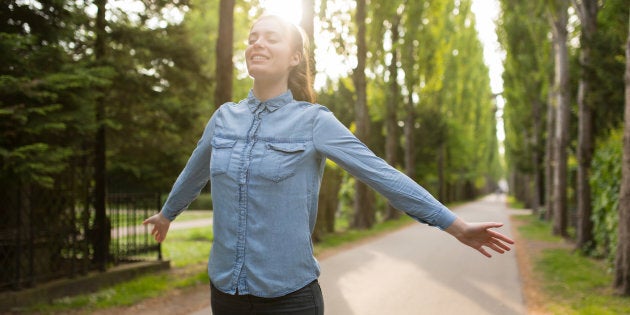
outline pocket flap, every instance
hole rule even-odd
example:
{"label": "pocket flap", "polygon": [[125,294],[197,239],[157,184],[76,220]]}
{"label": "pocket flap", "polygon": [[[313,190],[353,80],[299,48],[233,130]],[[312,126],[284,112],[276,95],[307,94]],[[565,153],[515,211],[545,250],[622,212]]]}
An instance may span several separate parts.
{"label": "pocket flap", "polygon": [[231,139],[227,139],[214,137],[212,141],[212,147],[215,148],[230,148],[234,146],[237,140]]}
{"label": "pocket flap", "polygon": [[291,153],[300,152],[305,150],[305,144],[303,143],[268,143],[267,147],[274,150],[282,152]]}

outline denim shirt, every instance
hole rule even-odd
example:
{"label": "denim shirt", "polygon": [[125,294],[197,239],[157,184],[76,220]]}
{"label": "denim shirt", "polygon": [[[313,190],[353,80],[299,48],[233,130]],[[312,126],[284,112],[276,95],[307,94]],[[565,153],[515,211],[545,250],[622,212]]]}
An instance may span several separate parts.
{"label": "denim shirt", "polygon": [[366,147],[324,106],[294,100],[290,91],[261,103],[250,90],[249,97],[237,103],[226,103],[217,110],[209,121],[197,146],[175,183],[161,213],[171,221],[196,198],[206,183],[210,180],[214,215],[214,241],[208,265],[209,277],[216,288],[228,294],[250,294],[261,297],[278,297],[300,289],[317,278],[320,272],[318,262],[314,257],[311,236],[316,220],[318,196],[326,159],[330,159],[354,176],[386,197],[393,206],[421,222],[445,229],[456,219],[455,215],[410,178],[389,165]]}

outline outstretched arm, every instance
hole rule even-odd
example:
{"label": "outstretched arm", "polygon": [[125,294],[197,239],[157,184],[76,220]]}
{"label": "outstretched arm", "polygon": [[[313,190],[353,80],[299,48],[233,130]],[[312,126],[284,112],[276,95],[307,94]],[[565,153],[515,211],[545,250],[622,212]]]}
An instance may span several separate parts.
{"label": "outstretched arm", "polygon": [[201,190],[209,180],[209,169],[211,154],[211,140],[214,132],[216,116],[219,111],[217,110],[208,123],[201,138],[183,170],[178,177],[161,211],[145,220],[142,225],[153,225],[151,233],[157,242],[163,242],[165,239],[170,226],[170,222],[180,213],[185,210],[188,206],[199,194]]}
{"label": "outstretched arm", "polygon": [[469,223],[458,217],[445,231],[447,232],[456,238],[462,243],[475,249],[487,257],[491,257],[491,255],[484,247],[489,248],[500,254],[510,250],[510,246],[507,244],[514,244],[514,241],[508,237],[498,232],[490,229],[503,226],[503,223],[491,222]]}

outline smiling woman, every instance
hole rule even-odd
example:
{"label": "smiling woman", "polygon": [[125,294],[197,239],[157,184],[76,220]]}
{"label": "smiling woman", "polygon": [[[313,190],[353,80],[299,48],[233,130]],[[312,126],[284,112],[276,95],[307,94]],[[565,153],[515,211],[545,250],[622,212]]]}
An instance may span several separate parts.
{"label": "smiling woman", "polygon": [[261,0],[261,5],[264,9],[266,13],[276,15],[281,17],[294,24],[299,25],[302,15],[302,8],[301,1],[291,0]]}
{"label": "smiling woman", "polygon": [[[316,104],[311,82],[312,73],[309,69],[310,52],[307,38],[299,27],[272,13],[271,0],[263,3],[266,12],[253,23],[249,31],[244,55],[248,72],[253,79],[253,86],[246,99],[221,105],[212,115],[197,146],[176,181],[161,211],[143,222],[153,225],[152,233],[158,242],[164,241],[171,223],[196,197],[209,180],[213,205],[214,239],[208,267],[212,314],[266,314],[323,315],[323,296],[317,279],[320,273],[319,265],[313,254],[312,234],[317,216],[317,204],[326,158],[336,162],[339,166],[383,195],[395,207],[404,211],[420,222],[438,227],[489,258],[488,249],[501,253],[510,250],[511,239],[493,229],[503,224],[492,222],[470,223],[459,218],[414,181],[378,157],[324,106]],[[286,7],[275,6],[282,14],[300,15],[289,7],[291,2],[285,1]]]}

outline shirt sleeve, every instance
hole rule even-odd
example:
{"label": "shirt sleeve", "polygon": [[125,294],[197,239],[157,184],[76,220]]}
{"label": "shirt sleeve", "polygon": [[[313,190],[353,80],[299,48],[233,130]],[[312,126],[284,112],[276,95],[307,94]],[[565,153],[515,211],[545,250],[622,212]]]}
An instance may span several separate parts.
{"label": "shirt sleeve", "polygon": [[177,178],[161,211],[164,216],[172,221],[182,212],[187,209],[191,202],[199,196],[200,192],[210,179],[210,162],[212,146],[211,145],[211,140],[213,136],[216,122],[216,117],[219,110],[217,110],[210,119],[205,128],[202,136],[184,168]]}
{"label": "shirt sleeve", "polygon": [[421,186],[377,156],[364,144],[357,138],[326,108],[322,107],[316,116],[313,127],[313,138],[315,149],[321,154],[335,162],[355,177],[368,185],[388,199],[394,207],[405,212],[410,216],[420,222],[439,227],[444,230],[455,221],[456,215],[438,201]]}

